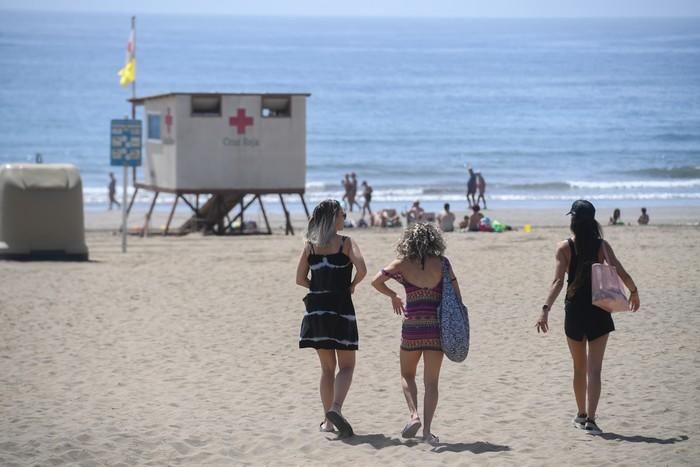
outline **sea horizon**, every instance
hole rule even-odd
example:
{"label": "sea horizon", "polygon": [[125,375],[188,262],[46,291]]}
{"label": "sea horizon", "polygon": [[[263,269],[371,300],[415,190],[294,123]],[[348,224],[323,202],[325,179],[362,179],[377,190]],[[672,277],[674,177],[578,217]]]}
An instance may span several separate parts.
{"label": "sea horizon", "polygon": [[[465,205],[466,169],[470,165],[487,179],[487,204],[496,207],[557,207],[583,197],[605,206],[700,205],[700,19],[664,17],[509,18],[321,17],[180,16],[145,13],[137,18],[137,96],[175,91],[270,92],[308,92],[306,198],[310,204],[328,197],[342,198],[341,178],[351,171],[374,187],[373,206],[402,208],[417,199],[434,208],[445,202]],[[108,121],[129,113],[130,89],[118,87],[116,72],[122,66],[129,18],[115,13],[11,12],[0,18],[0,75],[6,84],[0,92],[0,163],[28,162],[40,152],[45,162],[73,163],[81,169],[87,209],[103,209],[107,203]],[[143,193],[136,201],[145,205],[151,196]]]}

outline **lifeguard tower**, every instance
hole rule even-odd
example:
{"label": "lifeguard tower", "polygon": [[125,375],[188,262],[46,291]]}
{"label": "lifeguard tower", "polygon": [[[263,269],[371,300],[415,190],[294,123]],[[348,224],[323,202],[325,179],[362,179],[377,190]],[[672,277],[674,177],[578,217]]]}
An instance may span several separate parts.
{"label": "lifeguard tower", "polygon": [[[306,178],[306,100],[309,93],[272,94],[230,93],[170,93],[129,99],[134,106],[144,106],[145,136],[144,141],[145,151],[143,181],[135,180],[135,190],[129,206],[129,212],[139,189],[154,192],[142,232],[146,232],[159,193],[172,193],[175,197],[164,232],[167,236],[179,199],[193,211],[193,216],[177,230],[181,234],[202,230],[219,234],[244,232],[244,213],[253,203],[258,202],[269,234],[271,230],[261,195],[278,195],[286,218],[286,233],[294,233],[283,195],[299,195],[308,218],[308,210],[304,198]],[[200,195],[208,196],[200,207]],[[240,208],[235,216],[230,216],[236,207]],[[241,229],[232,228],[238,220]],[[193,200],[188,200],[186,195],[195,195]]]}

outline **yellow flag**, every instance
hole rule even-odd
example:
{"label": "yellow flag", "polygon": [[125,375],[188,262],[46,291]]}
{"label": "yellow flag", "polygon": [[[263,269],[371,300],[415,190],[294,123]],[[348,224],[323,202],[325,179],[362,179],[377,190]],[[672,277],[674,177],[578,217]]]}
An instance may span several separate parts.
{"label": "yellow flag", "polygon": [[124,67],[119,70],[118,74],[120,78],[120,86],[127,86],[136,80],[136,75],[135,39],[135,36],[133,26],[130,34],[126,52],[126,62]]}
{"label": "yellow flag", "polygon": [[135,81],[136,75],[136,62],[135,57],[127,62],[125,66],[119,71],[120,81],[119,81],[121,86],[127,86]]}

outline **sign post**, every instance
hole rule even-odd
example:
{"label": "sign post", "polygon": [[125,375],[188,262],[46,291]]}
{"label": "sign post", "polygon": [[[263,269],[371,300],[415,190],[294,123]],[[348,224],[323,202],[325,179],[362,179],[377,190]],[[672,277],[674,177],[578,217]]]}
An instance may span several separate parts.
{"label": "sign post", "polygon": [[112,166],[123,166],[123,190],[122,213],[122,252],[126,254],[127,248],[127,201],[128,167],[135,167],[140,166],[142,162],[142,122],[139,120],[117,119],[111,121],[111,154],[110,161]]}

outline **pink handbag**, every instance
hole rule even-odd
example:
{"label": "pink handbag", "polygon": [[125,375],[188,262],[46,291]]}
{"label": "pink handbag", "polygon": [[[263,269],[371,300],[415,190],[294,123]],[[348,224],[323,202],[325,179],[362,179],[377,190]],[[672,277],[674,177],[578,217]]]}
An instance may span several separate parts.
{"label": "pink handbag", "polygon": [[592,304],[608,312],[614,312],[629,311],[629,303],[624,291],[624,287],[615,267],[611,265],[604,242],[602,245],[604,259],[604,263],[596,263],[592,264],[591,275],[592,283]]}

